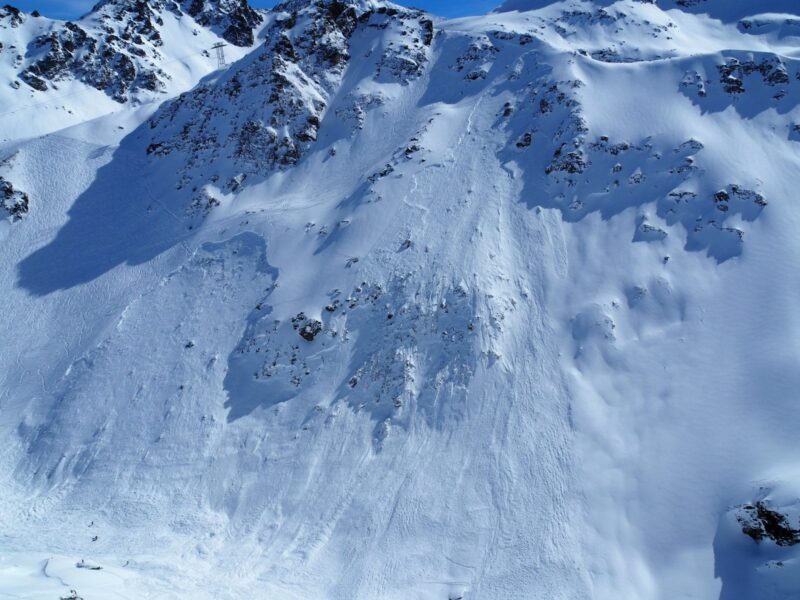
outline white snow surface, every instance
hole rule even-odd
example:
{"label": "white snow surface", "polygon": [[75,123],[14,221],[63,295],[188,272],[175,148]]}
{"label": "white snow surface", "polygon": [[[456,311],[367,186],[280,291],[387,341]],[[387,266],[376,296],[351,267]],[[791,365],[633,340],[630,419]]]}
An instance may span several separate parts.
{"label": "white snow surface", "polygon": [[[800,548],[744,536],[737,507],[763,501],[800,528],[800,12],[793,2],[510,2],[500,12],[457,20],[438,20],[420,77],[398,80],[374,74],[372,57],[403,43],[395,30],[361,23],[349,42],[350,62],[329,81],[317,139],[310,140],[297,162],[239,178],[233,161],[202,166],[186,152],[149,155],[160,100],[121,105],[76,82],[40,97],[44,103],[9,120],[0,115],[0,175],[30,196],[29,213],[0,221],[0,598],[83,599],[778,600],[796,598],[800,590]],[[178,63],[168,97],[188,90],[210,71],[208,58]],[[11,89],[0,53],[0,111],[29,110],[30,91]],[[198,102],[224,103],[228,74],[210,75]],[[178,56],[191,34],[163,31],[165,56]],[[258,82],[244,79],[243,92],[263,103]],[[253,56],[229,67],[245,75]],[[297,74],[298,95],[313,75]],[[213,33],[195,42],[197,49],[213,43]]]}

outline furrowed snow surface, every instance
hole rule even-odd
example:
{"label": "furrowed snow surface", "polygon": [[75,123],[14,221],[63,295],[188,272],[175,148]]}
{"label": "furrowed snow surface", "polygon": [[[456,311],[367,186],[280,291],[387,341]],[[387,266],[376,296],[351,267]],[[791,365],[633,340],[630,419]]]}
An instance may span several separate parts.
{"label": "furrowed snow surface", "polygon": [[[0,279],[4,335],[0,353],[0,598],[176,598],[665,599],[776,600],[796,597],[800,588],[800,469],[797,456],[800,320],[797,313],[800,213],[794,205],[800,181],[800,14],[793,2],[512,0],[489,15],[447,21],[376,0],[313,3],[291,0],[263,16],[258,41],[224,72],[191,63],[159,94],[118,100],[70,75],[66,121],[46,92],[31,89],[4,56],[12,34],[18,47],[30,42],[29,22],[0,30],[2,77],[21,86],[2,90],[3,105],[24,111],[31,96],[44,103],[31,113],[0,116]],[[153,1],[162,14],[164,47],[186,19]],[[221,39],[213,28],[198,31],[197,49]]]}

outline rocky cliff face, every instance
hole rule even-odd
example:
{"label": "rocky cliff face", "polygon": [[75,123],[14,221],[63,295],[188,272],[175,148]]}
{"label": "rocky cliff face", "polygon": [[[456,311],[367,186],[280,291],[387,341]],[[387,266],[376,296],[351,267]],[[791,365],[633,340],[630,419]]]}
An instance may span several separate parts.
{"label": "rocky cliff face", "polygon": [[[664,239],[670,226],[680,224],[688,233],[686,248],[706,250],[721,261],[740,254],[745,232],[740,223],[754,221],[769,203],[753,181],[709,180],[704,165],[704,142],[691,137],[666,148],[645,136],[640,139],[607,136],[586,116],[592,103],[589,80],[571,65],[548,57],[550,47],[568,44],[585,64],[621,64],[633,71],[669,58],[679,61],[684,71],[676,85],[682,95],[705,110],[737,104],[785,111],[797,100],[800,70],[792,59],[767,52],[755,54],[724,50],[716,57],[684,57],[674,41],[684,35],[676,22],[649,2],[634,2],[635,10],[574,0],[533,14],[533,34],[501,27],[484,32],[447,32],[452,45],[466,44],[445,68],[430,76],[480,90],[502,65],[504,82],[499,89],[517,92],[504,106],[498,123],[512,135],[505,153],[528,172],[528,186],[545,190],[540,205],[558,208],[567,221],[577,221],[592,213],[615,214],[630,206],[657,198],[654,216],[643,218],[632,235],[638,241]],[[365,114],[384,105],[395,83],[405,87],[424,75],[430,66],[435,25],[428,15],[380,2],[292,1],[275,7],[263,46],[225,73],[165,105],[150,121],[145,151],[154,158],[173,156],[179,166],[179,187],[196,191],[208,183],[226,192],[237,191],[243,183],[295,165],[317,140],[321,128],[345,127],[351,135],[363,126]],[[358,69],[368,69],[370,75],[353,88],[343,88],[343,76],[350,65],[353,46],[360,50]],[[210,206],[207,190],[192,199],[193,206]],[[371,177],[384,178],[396,165],[390,160]],[[633,48],[624,38],[632,33],[648,41]],[[328,109],[335,97],[338,103],[333,115]],[[418,139],[408,145],[418,151]]]}
{"label": "rocky cliff face", "polygon": [[[367,59],[375,64],[372,79],[377,83],[406,85],[421,76],[426,65],[433,36],[433,21],[423,13],[376,2],[345,2],[334,0],[311,2],[294,0],[276,6],[262,46],[219,78],[185,94],[159,111],[149,122],[153,140],[147,147],[148,155],[161,156],[179,153],[184,164],[181,182],[186,184],[200,176],[233,190],[241,184],[243,176],[266,176],[272,169],[294,165],[315,141],[331,100],[340,90],[343,76],[351,61],[353,43],[365,49]],[[382,103],[380,92],[355,91],[342,109],[355,116]]]}
{"label": "rocky cliff face", "polygon": [[181,4],[183,11],[194,19],[202,26],[207,27],[218,33],[226,41],[237,46],[252,46],[254,42],[254,31],[263,21],[262,14],[250,7],[247,0],[183,0]]}
{"label": "rocky cliff face", "polygon": [[[18,60],[20,66],[19,79],[34,90],[45,91],[66,81],[77,80],[104,92],[121,104],[138,92],[163,92],[170,77],[166,64],[178,57],[163,55],[164,35],[175,33],[175,22],[191,20],[196,28],[205,28],[236,46],[251,46],[254,42],[254,32],[263,21],[263,16],[249,6],[245,0],[187,0],[181,3],[171,0],[104,0],[78,21],[42,23],[38,28],[46,30],[32,38]],[[15,9],[7,8],[0,16],[0,23],[10,27],[18,27],[30,19],[42,21],[41,17],[26,15]],[[191,53],[191,46],[184,50]]]}

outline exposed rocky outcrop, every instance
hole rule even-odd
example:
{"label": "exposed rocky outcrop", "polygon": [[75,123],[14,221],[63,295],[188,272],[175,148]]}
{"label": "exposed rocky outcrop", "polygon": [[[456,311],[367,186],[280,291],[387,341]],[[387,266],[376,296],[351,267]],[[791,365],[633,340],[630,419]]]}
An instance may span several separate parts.
{"label": "exposed rocky outcrop", "polygon": [[[350,59],[350,45],[352,36],[376,30],[384,37],[381,56],[376,60],[375,81],[406,84],[419,77],[427,61],[428,46],[432,40],[432,22],[423,12],[373,3],[331,0],[312,2],[293,0],[276,6],[274,20],[266,32],[264,45],[212,84],[201,86],[164,107],[149,121],[154,137],[146,152],[157,157],[179,152],[185,161],[184,182],[189,181],[191,170],[201,168],[205,174],[210,166],[216,171],[210,175],[229,183],[236,174],[266,174],[274,169],[294,165],[315,141],[331,97],[336,93]],[[382,103],[380,93],[374,92],[367,96],[354,96],[352,111],[340,111],[343,118],[352,119],[356,127],[361,127],[366,109]]]}
{"label": "exposed rocky outcrop", "polygon": [[26,16],[22,11],[15,7],[10,5],[6,5],[4,6],[0,6],[0,20],[5,20],[9,26],[15,28],[25,22]]}
{"label": "exposed rocky outcrop", "polygon": [[[230,43],[239,46],[251,46],[254,42],[254,31],[263,21],[262,15],[250,7],[245,0],[185,0],[180,4],[174,0],[106,0],[96,5],[90,13],[78,21],[59,24],[33,40],[26,51],[27,64],[19,74],[20,79],[36,90],[45,91],[63,81],[78,80],[107,94],[118,102],[125,102],[138,92],[155,92],[163,90],[170,77],[162,67],[164,57],[159,49],[163,46],[162,31],[166,18],[194,19],[198,26],[209,29]],[[22,13],[8,7],[4,11],[11,15],[12,24],[24,18]]]}
{"label": "exposed rocky outcrop", "polygon": [[21,220],[29,211],[29,199],[28,194],[14,188],[13,184],[0,176],[0,209],[3,209],[12,220],[17,221]]}
{"label": "exposed rocky outcrop", "polygon": [[193,18],[201,25],[209,28],[230,43],[237,46],[252,46],[255,41],[254,36],[254,31],[263,21],[263,17],[260,13],[249,6],[247,0],[182,0],[181,6],[184,12]]}
{"label": "exposed rocky outcrop", "polygon": [[292,325],[302,338],[309,342],[314,341],[315,337],[323,330],[323,326],[322,322],[316,319],[310,319],[302,312],[291,319]]}
{"label": "exposed rocky outcrop", "polygon": [[36,90],[43,91],[60,81],[75,78],[105,93],[120,102],[128,101],[129,93],[142,89],[152,91],[160,90],[167,75],[156,64],[157,54],[152,50],[161,44],[161,38],[151,19],[154,15],[146,4],[137,6],[137,12],[114,32],[108,31],[101,37],[94,32],[89,32],[76,23],[68,22],[60,29],[34,40],[30,51],[39,57],[20,74],[20,78]]}
{"label": "exposed rocky outcrop", "polygon": [[758,501],[753,504],[745,504],[736,511],[736,518],[741,526],[743,533],[757,542],[772,541],[777,545],[786,547],[800,544],[800,521],[792,522],[788,516],[771,506],[765,501]]}
{"label": "exposed rocky outcrop", "polygon": [[741,60],[735,57],[728,58],[724,64],[719,66],[720,81],[726,93],[733,94],[740,94],[746,92],[745,83],[746,79],[755,74],[759,74],[764,85],[773,86],[789,84],[790,78],[786,66],[781,59],[776,56],[764,56],[759,61],[751,60]]}

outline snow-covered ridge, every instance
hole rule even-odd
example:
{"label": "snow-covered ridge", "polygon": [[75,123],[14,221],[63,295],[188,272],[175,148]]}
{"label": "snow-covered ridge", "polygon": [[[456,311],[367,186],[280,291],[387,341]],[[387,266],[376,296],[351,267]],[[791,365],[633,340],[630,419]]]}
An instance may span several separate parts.
{"label": "snow-covered ridge", "polygon": [[254,42],[254,32],[263,20],[262,14],[250,7],[247,0],[183,0],[182,7],[184,12],[193,18],[201,25],[209,28],[227,41],[237,46],[252,46]]}
{"label": "snow-covered ridge", "polygon": [[[693,137],[658,146],[650,139],[612,139],[586,116],[594,86],[586,87],[588,74],[603,75],[593,65],[604,63],[621,65],[608,76],[618,77],[626,68],[630,76],[663,78],[659,70],[682,68],[682,75],[671,75],[675,90],[704,110],[722,110],[726,105],[749,112],[790,107],[796,100],[800,76],[797,59],[788,55],[717,47],[699,55],[684,44],[694,25],[647,2],[616,3],[604,8],[582,0],[529,13],[524,26],[479,32],[443,31],[449,44],[468,45],[445,71],[439,68],[429,77],[471,82],[473,88],[496,72],[496,64],[505,64],[506,87],[520,91],[504,108],[501,122],[511,134],[508,156],[519,157],[520,164],[542,164],[541,170],[529,169],[530,187],[546,190],[540,206],[558,207],[567,220],[574,221],[593,211],[615,214],[637,200],[659,198],[656,215],[668,225],[679,223],[689,232],[687,248],[706,249],[720,260],[739,255],[744,232],[739,223],[753,221],[769,203],[756,178],[711,180],[702,164],[704,143]],[[391,101],[393,84],[407,85],[429,68],[429,48],[433,39],[433,21],[424,14],[373,2],[288,3],[276,7],[262,47],[230,70],[162,108],[143,131],[147,153],[159,158],[179,152],[183,163],[179,188],[192,184],[192,205],[209,208],[220,202],[207,184],[225,192],[236,191],[248,177],[267,175],[274,168],[293,166],[318,139],[320,127],[348,129],[351,135],[361,127],[364,114]],[[371,70],[373,82],[363,79],[352,89],[340,90],[351,55],[351,43],[368,48],[358,70]],[[634,239],[659,239],[668,234],[663,227],[643,218]],[[338,95],[339,107],[330,115],[328,105]],[[759,43],[739,35],[743,48]],[[540,75],[528,76],[535,62]]]}
{"label": "snow-covered ridge", "polygon": [[165,106],[149,122],[151,140],[146,152],[159,157],[181,152],[186,165],[180,184],[204,180],[230,190],[238,187],[246,176],[267,175],[273,167],[294,165],[317,138],[331,99],[339,94],[344,75],[350,63],[353,43],[364,55],[358,56],[360,71],[372,70],[373,83],[365,82],[357,89],[352,90],[347,110],[350,115],[382,103],[381,87],[407,84],[420,76],[426,64],[433,37],[433,22],[426,14],[381,2],[341,2],[311,3],[294,0],[277,6],[272,13],[272,22],[265,32],[265,42],[259,49],[217,78],[202,85]]}
{"label": "snow-covered ridge", "polygon": [[[797,14],[797,4],[792,0],[760,0],[756,3],[752,0],[630,0],[643,4],[656,6],[662,10],[668,10],[675,9],[696,14],[706,14],[714,18],[729,22],[738,20],[751,15],[773,13]],[[541,9],[556,4],[550,0],[506,0],[497,8],[495,12],[507,12],[516,11],[525,12]],[[618,4],[619,0],[566,0],[564,4],[574,6],[591,4],[604,7]]]}
{"label": "snow-covered ridge", "polygon": [[76,21],[68,22],[49,19],[37,13],[27,14],[9,6],[0,9],[0,143],[55,131],[120,109],[129,102],[135,105],[159,103],[192,87],[203,77],[218,68],[213,45],[224,42],[227,61],[243,57],[256,43],[255,36],[263,25],[263,12],[255,11],[243,0],[227,0],[179,3],[172,0],[109,0],[99,4],[89,13]]}
{"label": "snow-covered ridge", "polygon": [[[196,26],[205,27],[236,46],[251,46],[254,42],[254,30],[264,20],[260,14],[248,6],[246,0],[187,0],[181,5],[173,0],[104,0],[78,21],[62,23],[23,13],[11,7],[5,8],[0,15],[0,27],[7,30],[22,28],[34,36],[13,60],[21,81],[36,90],[45,91],[51,86],[68,79],[76,79],[106,93],[120,103],[140,91],[156,92],[165,90],[169,75],[160,64],[173,57],[165,57],[160,50],[164,45],[162,31],[167,25],[164,20],[169,18],[173,27],[183,19],[194,19]],[[191,50],[191,44],[183,50]]]}

